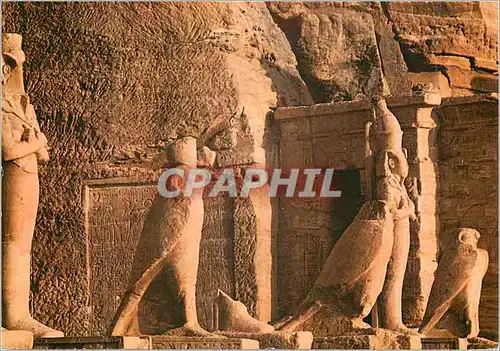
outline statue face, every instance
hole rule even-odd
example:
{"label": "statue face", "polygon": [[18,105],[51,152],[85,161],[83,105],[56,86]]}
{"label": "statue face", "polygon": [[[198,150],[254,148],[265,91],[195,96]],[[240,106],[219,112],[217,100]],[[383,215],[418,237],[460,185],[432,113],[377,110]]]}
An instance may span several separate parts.
{"label": "statue face", "polygon": [[473,229],[467,228],[461,228],[463,229],[459,229],[458,238],[458,239],[461,243],[469,245],[476,246],[480,236],[479,232]]}
{"label": "statue face", "polygon": [[400,151],[398,152],[394,152],[390,151],[392,152],[388,152],[388,169],[389,167],[391,173],[395,175],[399,175],[400,177],[405,178],[408,176],[408,171],[409,167],[404,152]]}
{"label": "statue face", "polygon": [[4,58],[2,54],[1,65],[2,63],[2,85],[5,86],[9,78],[12,71],[12,67],[6,63],[5,59]]}
{"label": "statue face", "polygon": [[24,53],[21,51],[16,51],[12,55],[3,53],[2,58],[2,88],[8,91],[18,93],[24,93],[24,88],[22,72],[22,65],[24,61]]}

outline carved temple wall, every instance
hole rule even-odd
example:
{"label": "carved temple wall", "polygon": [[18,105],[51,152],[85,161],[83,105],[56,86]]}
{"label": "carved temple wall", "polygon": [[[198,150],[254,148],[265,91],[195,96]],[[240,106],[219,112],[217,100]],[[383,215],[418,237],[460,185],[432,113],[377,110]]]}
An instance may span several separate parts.
{"label": "carved temple wall", "polygon": [[[280,198],[271,200],[257,193],[252,199],[207,199],[201,252],[198,291],[198,312],[203,325],[210,329],[212,320],[211,298],[219,287],[246,304],[250,312],[265,321],[291,312],[308,291],[333,245],[353,218],[364,199],[364,125],[371,117],[368,103],[362,101],[312,105],[336,98],[357,100],[367,96],[370,78],[383,66],[392,94],[409,94],[407,62],[418,63],[410,67],[412,82],[432,82],[448,95],[497,90],[495,31],[488,28],[484,9],[474,5],[337,3],[300,4],[256,3],[211,4],[161,3],[6,3],[2,5],[3,31],[21,34],[27,59],[24,67],[26,88],[51,148],[51,162],[40,167],[40,202],[33,248],[31,310],[36,318],[72,336],[103,334],[125,288],[136,242],[152,197],[159,168],[165,161],[164,148],[166,140],[189,135],[217,150],[219,167],[243,167],[254,163],[268,167],[335,167],[335,179],[345,196],[330,202]],[[412,236],[412,246],[405,285],[405,317],[408,324],[418,323],[432,279],[439,247],[446,242],[449,228],[456,225],[478,226],[490,253],[490,267],[482,290],[481,325],[490,332],[496,330],[497,289],[496,213],[496,104],[483,100],[444,100],[438,110],[439,99],[431,95],[387,100],[405,132],[403,144],[409,150],[411,174],[422,181],[422,208],[426,226]],[[152,286],[141,308],[142,325],[152,331],[168,327],[168,304],[163,300],[162,276]],[[232,122],[236,121],[236,139],[213,141],[228,131]],[[270,107],[313,105],[279,110],[270,118]],[[424,51],[429,35],[436,39],[429,52]],[[392,29],[385,15],[400,25]],[[460,28],[472,26],[475,30],[464,32]],[[452,56],[440,55],[446,48]],[[474,40],[479,44],[469,51]]]}
{"label": "carved temple wall", "polygon": [[[404,286],[403,311],[405,323],[415,327],[421,322],[434,277],[440,247],[448,239],[449,231],[463,225],[479,229],[490,252],[490,268],[483,287],[481,311],[481,325],[490,332],[496,329],[497,290],[497,207],[496,190],[497,102],[494,98],[478,97],[449,98],[442,102],[439,94],[426,93],[419,96],[388,98],[388,106],[398,119],[404,132],[403,145],[408,151],[409,176],[417,177],[421,184],[421,192],[419,196],[420,228],[411,227],[411,245]],[[290,314],[305,296],[319,273],[328,253],[365,199],[364,178],[365,123],[372,118],[368,102],[359,101],[277,109],[275,116],[281,129],[280,158],[282,167],[334,167],[340,177],[339,189],[348,191],[339,199],[328,200],[280,198],[277,260],[278,264],[278,308],[280,314]],[[347,185],[340,175],[348,170],[351,181],[354,174],[358,174],[358,183]],[[468,189],[477,183],[478,189]]]}
{"label": "carved temple wall", "polygon": [[488,95],[461,97],[444,99],[439,109],[439,159],[440,187],[439,197],[440,221],[440,239],[441,247],[447,243],[454,227],[471,227],[477,229],[481,234],[479,246],[488,250],[490,261],[487,273],[483,281],[480,306],[480,323],[483,335],[493,338],[498,335],[498,147],[498,98]]}
{"label": "carved temple wall", "polygon": [[[108,325],[126,284],[135,246],[160,168],[167,161],[164,148],[167,141],[185,136],[197,137],[199,146],[208,145],[218,152],[219,167],[242,167],[251,163],[273,163],[273,137],[267,126],[269,107],[311,104],[312,100],[296,69],[296,61],[285,36],[273,21],[264,4],[226,4],[108,3],[2,3],[3,30],[23,35],[23,49],[27,58],[24,68],[26,88],[51,148],[51,161],[40,167],[40,201],[33,247],[31,309],[35,318],[73,336],[102,334]],[[257,195],[249,200],[207,199],[198,288],[199,315],[205,328],[212,328],[212,298],[219,287],[245,303],[253,314],[264,320],[271,320],[272,278],[270,201]],[[152,286],[141,309],[144,329],[160,331],[169,323],[168,306],[162,299],[162,286],[160,277]],[[232,135],[230,125],[236,129],[235,139],[225,140],[224,133]]]}

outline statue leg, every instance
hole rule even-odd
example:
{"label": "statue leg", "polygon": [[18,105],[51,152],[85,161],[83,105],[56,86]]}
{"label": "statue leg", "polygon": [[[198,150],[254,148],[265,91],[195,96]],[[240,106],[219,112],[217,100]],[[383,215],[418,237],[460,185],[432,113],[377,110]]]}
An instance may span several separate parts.
{"label": "statue leg", "polygon": [[183,326],[179,328],[169,330],[165,333],[168,335],[188,336],[221,337],[205,330],[200,326],[197,315],[196,300],[196,286],[199,262],[199,254],[201,238],[201,231],[196,228],[186,228],[186,236],[189,232],[189,237],[183,237],[169,255],[169,273],[171,281],[171,286],[175,286],[180,308],[181,316],[179,316],[178,324]]}
{"label": "statue leg", "polygon": [[406,218],[395,222],[394,231],[394,240],[392,252],[388,265],[384,286],[379,299],[379,307],[378,311],[379,319],[379,326],[386,329],[403,332],[410,331],[404,326],[402,318],[402,291],[409,250],[410,241],[409,226],[409,220]]}
{"label": "statue leg", "polygon": [[189,240],[183,240],[180,244],[173,256],[179,259],[173,264],[177,277],[176,279],[179,285],[179,296],[181,300],[182,309],[184,316],[184,325],[182,329],[188,334],[192,334],[198,336],[212,336],[214,335],[204,330],[199,324],[197,315],[196,296],[196,286],[199,263],[199,255],[201,239],[201,232],[199,236],[191,238],[193,242],[189,242]]}
{"label": "statue leg", "polygon": [[[10,330],[27,330],[33,332],[36,337],[63,337],[63,333],[46,326],[32,318],[29,309],[31,258],[31,249],[38,205],[39,187],[37,173],[28,173],[12,162],[3,163],[4,175],[2,179],[2,288],[3,326]],[[36,162],[36,157],[29,161]]]}
{"label": "statue leg", "polygon": [[464,312],[465,316],[465,320],[468,328],[467,331],[467,338],[474,338],[478,336],[480,330],[479,329],[479,315],[478,311],[479,307],[477,304],[473,303],[469,303],[466,308]]}

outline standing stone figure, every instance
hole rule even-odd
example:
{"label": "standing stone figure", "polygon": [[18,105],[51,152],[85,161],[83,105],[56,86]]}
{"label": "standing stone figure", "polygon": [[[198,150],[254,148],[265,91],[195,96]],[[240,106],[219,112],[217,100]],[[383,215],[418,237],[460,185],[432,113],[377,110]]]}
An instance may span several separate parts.
{"label": "standing stone figure", "polygon": [[368,315],[379,300],[379,326],[397,332],[407,332],[402,320],[402,287],[409,249],[409,218],[415,219],[414,206],[406,191],[404,181],[408,173],[408,165],[402,144],[402,131],[396,118],[388,109],[384,100],[378,100],[374,107],[375,119],[371,125],[368,137],[373,141],[371,162],[374,162],[375,176],[373,200],[365,202],[355,218],[334,246],[321,271],[313,287],[293,317],[287,321],[280,321],[275,327],[281,330],[301,330],[312,331],[315,336],[325,336],[344,335],[371,327],[362,320]]}
{"label": "standing stone figure", "polygon": [[[195,293],[199,260],[199,254],[204,213],[202,194],[203,189],[194,189],[191,196],[180,195],[175,197],[169,198],[157,195],[148,213],[135,255],[130,281],[130,285],[123,298],[114,319],[111,332],[112,335],[140,335],[138,312],[140,301],[153,280],[162,271],[166,273],[168,284],[165,288],[165,292],[174,297],[177,305],[171,306],[173,310],[180,310],[176,321],[180,328],[168,333],[198,336],[212,336],[212,334],[202,329],[198,322]],[[197,158],[196,139],[187,137],[177,141],[170,146],[171,156],[174,161],[173,166],[186,172],[197,167]],[[179,175],[169,176],[166,187],[170,191],[183,190],[185,182]]]}
{"label": "standing stone figure", "polygon": [[427,335],[435,325],[441,328],[447,329],[455,335],[459,337],[475,338],[479,333],[479,304],[483,277],[486,273],[489,261],[488,252],[476,246],[480,235],[478,231],[470,228],[459,228],[455,239],[454,237],[445,249],[442,258],[440,259],[423,320],[419,330],[422,334]]}
{"label": "standing stone figure", "polygon": [[376,199],[387,203],[394,219],[394,240],[391,257],[389,261],[383,290],[379,298],[378,311],[378,321],[379,327],[395,331],[404,332],[409,332],[402,320],[402,292],[410,245],[410,220],[416,220],[415,207],[408,195],[405,185],[405,179],[408,175],[408,163],[406,157],[406,150],[402,148],[402,137],[403,133],[396,118],[387,107],[384,99],[378,99],[375,107],[376,119],[372,126],[372,133],[374,134],[375,148],[376,195]]}
{"label": "standing stone figure", "polygon": [[33,332],[35,337],[62,337],[63,333],[48,327],[32,318],[29,309],[31,253],[39,196],[38,164],[49,160],[46,137],[40,130],[34,110],[24,89],[22,66],[25,58],[21,48],[22,36],[7,33],[3,35],[2,70],[2,153],[3,167],[2,192],[2,325],[9,330],[25,330]]}

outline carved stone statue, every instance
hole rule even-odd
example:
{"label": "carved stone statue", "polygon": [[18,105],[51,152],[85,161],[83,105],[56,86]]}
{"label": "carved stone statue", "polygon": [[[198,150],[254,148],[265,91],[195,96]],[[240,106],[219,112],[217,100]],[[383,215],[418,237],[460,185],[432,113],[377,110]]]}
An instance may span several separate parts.
{"label": "carved stone statue", "polygon": [[373,200],[365,202],[354,220],[336,243],[312,289],[293,317],[285,322],[280,322],[275,326],[281,330],[310,330],[317,336],[344,335],[371,327],[362,320],[367,316],[378,301],[379,326],[388,329],[399,332],[408,332],[402,321],[402,289],[409,248],[409,218],[415,219],[414,206],[406,191],[404,181],[408,173],[408,165],[402,143],[402,131],[396,118],[388,109],[384,100],[378,100],[374,107],[375,119],[371,126],[370,135],[372,139],[372,160],[375,171]]}
{"label": "carved stone statue", "polygon": [[470,228],[459,228],[456,238],[452,239],[444,251],[438,266],[423,320],[419,330],[422,334],[426,335],[436,326],[447,329],[455,335],[459,337],[473,338],[478,336],[479,330],[479,308],[482,280],[487,271],[489,259],[487,250],[477,248],[477,243],[480,236],[479,232]]}
{"label": "carved stone statue", "polygon": [[387,204],[381,201],[369,201],[364,203],[358,214],[334,246],[322,270],[313,287],[293,318],[282,326],[276,325],[277,329],[286,331],[299,330],[311,331],[316,336],[345,335],[360,329],[365,329],[371,327],[362,320],[369,314],[383,288],[387,265],[390,257],[393,240],[393,220]]}
{"label": "carved stone statue", "polygon": [[405,180],[405,184],[409,197],[413,203],[415,207],[415,214],[417,218],[420,216],[420,212],[419,199],[422,194],[421,184],[420,180],[416,177],[407,177]]}
{"label": "carved stone statue", "polygon": [[220,290],[218,292],[216,304],[217,308],[216,312],[216,329],[218,330],[242,332],[253,333],[270,333],[274,331],[273,327],[250,316],[245,305],[239,301],[232,300],[227,294]]}
{"label": "carved stone statue", "polygon": [[[171,306],[179,309],[180,313],[177,321],[180,327],[168,333],[174,335],[212,336],[214,335],[202,329],[198,322],[195,295],[199,258],[199,253],[204,213],[202,194],[202,189],[194,189],[192,196],[179,196],[167,198],[158,194],[153,203],[145,220],[144,227],[135,256],[130,281],[130,285],[124,296],[114,319],[111,332],[112,335],[140,335],[138,315],[139,303],[154,278],[162,271],[168,275],[168,285],[164,287],[171,295],[176,297],[178,306]],[[186,171],[197,167],[197,158],[196,139],[187,137],[174,142],[170,147],[171,156],[174,162],[173,167]],[[179,176],[175,175],[168,177],[166,188],[171,191],[182,190],[185,184],[184,179]]]}
{"label": "carved stone statue", "polygon": [[402,318],[402,291],[410,244],[410,225],[409,220],[416,220],[414,203],[409,198],[404,182],[408,174],[408,163],[406,157],[406,150],[402,148],[402,131],[396,118],[387,107],[385,101],[381,99],[376,102],[376,119],[372,126],[375,139],[375,164],[377,185],[376,190],[376,198],[387,203],[390,211],[393,215],[394,225],[394,240],[391,257],[388,266],[383,290],[379,299],[378,310],[378,325],[383,328],[401,332],[408,332],[408,329],[404,326]]}
{"label": "carved stone statue", "polygon": [[275,331],[274,327],[259,320],[251,316],[246,307],[242,302],[233,300],[230,296],[219,290],[216,300],[215,328],[218,335],[222,335],[231,338],[245,338],[258,340],[261,349],[311,349],[313,338],[312,333],[301,331],[297,332]]}
{"label": "carved stone statue", "polygon": [[33,332],[35,337],[62,337],[63,333],[48,327],[32,318],[29,309],[31,254],[31,250],[37,212],[39,195],[38,164],[49,160],[46,137],[40,130],[33,107],[29,102],[29,98],[24,89],[22,66],[25,58],[21,47],[22,37],[17,34],[4,33],[3,37],[2,68],[2,155],[3,165],[2,194],[2,325],[9,330],[24,330]]}

